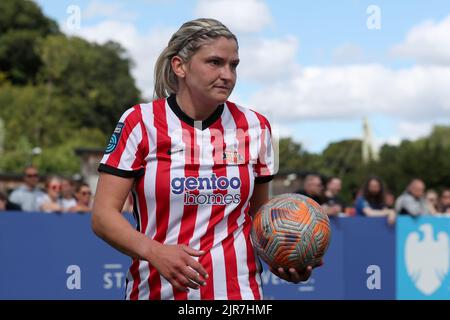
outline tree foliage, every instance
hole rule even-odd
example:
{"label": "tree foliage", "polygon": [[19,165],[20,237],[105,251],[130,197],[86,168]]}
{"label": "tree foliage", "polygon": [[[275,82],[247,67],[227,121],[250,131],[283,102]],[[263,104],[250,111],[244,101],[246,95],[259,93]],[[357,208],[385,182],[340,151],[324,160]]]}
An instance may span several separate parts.
{"label": "tree foliage", "polygon": [[[343,197],[349,204],[368,177],[375,175],[380,177],[386,185],[387,189],[398,196],[413,178],[423,179],[428,188],[439,190],[450,186],[450,127],[442,126],[436,126],[429,136],[414,141],[404,140],[397,146],[384,144],[381,149],[379,162],[362,163],[362,145],[360,140],[346,140],[331,144],[320,154],[315,155],[309,154],[302,149],[301,145],[288,138],[280,140],[280,172],[293,171],[316,171],[325,177],[338,176],[343,180]],[[312,161],[305,161],[306,154]]]}
{"label": "tree foliage", "polygon": [[0,71],[6,74],[7,78],[13,83],[22,85],[34,81],[41,64],[40,58],[37,52],[37,41],[42,37],[53,34],[58,34],[59,32],[56,22],[44,16],[37,4],[31,1],[3,0],[0,3]]}
{"label": "tree foliage", "polygon": [[5,125],[5,140],[4,151],[0,158],[0,171],[20,172],[25,164],[30,163],[32,147],[40,147],[43,153],[34,160],[39,165],[44,173],[76,173],[80,167],[79,160],[73,153],[73,147],[104,147],[119,117],[124,110],[140,101],[140,94],[130,73],[132,64],[125,51],[119,44],[111,42],[101,45],[75,37],[69,37],[61,33],[54,21],[44,16],[38,6],[33,1],[17,0],[0,1],[0,113]]}

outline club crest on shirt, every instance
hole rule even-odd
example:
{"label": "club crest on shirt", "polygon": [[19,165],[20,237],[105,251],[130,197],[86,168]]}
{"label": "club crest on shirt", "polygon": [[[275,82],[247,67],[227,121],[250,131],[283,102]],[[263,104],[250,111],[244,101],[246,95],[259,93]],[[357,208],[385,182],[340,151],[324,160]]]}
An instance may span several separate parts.
{"label": "club crest on shirt", "polygon": [[225,163],[236,164],[240,164],[244,163],[244,157],[235,150],[226,150],[223,154],[223,159],[227,162]]}
{"label": "club crest on shirt", "polygon": [[106,148],[105,153],[108,154],[113,152],[117,146],[119,141],[120,136],[122,132],[122,130],[125,124],[120,122],[119,122],[115,128],[113,133]]}

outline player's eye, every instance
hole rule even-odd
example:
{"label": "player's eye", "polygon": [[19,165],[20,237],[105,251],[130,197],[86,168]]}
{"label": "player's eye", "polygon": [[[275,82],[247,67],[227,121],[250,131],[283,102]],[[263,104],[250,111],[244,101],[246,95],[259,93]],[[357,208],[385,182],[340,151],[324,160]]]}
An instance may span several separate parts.
{"label": "player's eye", "polygon": [[220,66],[221,64],[220,60],[216,59],[213,59],[209,60],[209,63],[215,66]]}

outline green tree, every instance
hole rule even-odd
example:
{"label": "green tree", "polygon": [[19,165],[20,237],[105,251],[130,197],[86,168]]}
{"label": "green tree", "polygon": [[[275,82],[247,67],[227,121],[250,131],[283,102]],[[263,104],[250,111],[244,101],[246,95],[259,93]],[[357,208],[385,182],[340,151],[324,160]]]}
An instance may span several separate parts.
{"label": "green tree", "polygon": [[307,172],[316,171],[320,169],[320,156],[318,155],[307,152],[302,146],[302,145],[292,140],[292,138],[281,138],[279,141],[279,168],[280,172]]}
{"label": "green tree", "polygon": [[362,144],[361,140],[353,140],[344,140],[329,144],[322,154],[322,163],[320,172],[327,177],[336,176],[342,179],[342,189],[341,196],[347,204],[351,204],[356,193],[366,179],[367,173],[370,169],[362,164]]}
{"label": "green tree", "polygon": [[59,29],[55,21],[45,16],[39,6],[35,2],[26,0],[2,0],[0,3],[0,30],[2,34],[6,33],[11,30],[33,30],[44,36],[50,34],[58,33]]}
{"label": "green tree", "polygon": [[132,62],[126,58],[124,49],[118,43],[110,42],[103,45],[92,44],[82,39],[75,37],[68,38],[64,36],[49,36],[40,42],[39,50],[43,65],[39,75],[40,81],[46,83],[47,88],[48,106],[53,105],[51,101],[54,94],[63,97],[65,101],[64,117],[69,119],[78,126],[99,128],[104,132],[111,132],[121,113],[127,108],[139,102],[140,91],[135,87],[135,82],[130,73]]}
{"label": "green tree", "polygon": [[44,16],[37,5],[30,1],[0,1],[0,111],[0,117],[4,120],[5,132],[5,140],[4,151],[0,160],[0,170],[20,172],[25,164],[30,161],[31,149],[37,146],[42,149],[42,154],[34,158],[44,172],[63,173],[73,173],[79,170],[79,160],[73,153],[73,148],[82,147],[104,147],[121,113],[127,108],[140,102],[140,94],[130,73],[132,63],[125,51],[119,44],[111,42],[101,45],[89,42],[77,37],[67,37],[59,32],[56,23]]}
{"label": "green tree", "polygon": [[24,84],[35,81],[36,74],[39,70],[41,63],[36,46],[37,40],[51,34],[58,34],[59,30],[56,22],[44,16],[39,7],[33,1],[15,0],[2,0],[0,3],[0,71],[5,73],[10,81],[15,84]]}

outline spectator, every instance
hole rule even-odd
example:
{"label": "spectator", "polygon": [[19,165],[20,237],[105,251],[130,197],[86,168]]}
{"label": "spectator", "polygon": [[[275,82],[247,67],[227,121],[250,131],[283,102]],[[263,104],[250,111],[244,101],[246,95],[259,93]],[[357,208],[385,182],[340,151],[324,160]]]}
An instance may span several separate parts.
{"label": "spectator", "polygon": [[396,214],[394,210],[390,209],[386,206],[385,201],[384,187],[382,182],[379,178],[375,177],[370,177],[366,182],[363,187],[362,194],[358,196],[356,200],[355,207],[356,215],[362,216],[375,217],[387,217],[389,225],[395,223]]}
{"label": "spectator", "polygon": [[404,215],[417,216],[419,215],[430,214],[430,213],[425,197],[425,185],[423,181],[416,178],[411,181],[408,186],[406,190],[400,195],[396,201],[395,205],[395,209],[399,215]]}
{"label": "spectator", "polygon": [[304,180],[303,189],[297,191],[297,193],[299,193],[311,198],[315,201],[320,204],[323,203],[323,196],[322,194],[323,190],[323,186],[322,181],[320,176],[316,174],[307,174]]}
{"label": "spectator", "polygon": [[76,186],[75,192],[76,202],[74,206],[70,207],[68,211],[71,212],[76,212],[83,213],[90,212],[92,208],[91,207],[91,199],[92,193],[90,188],[88,184],[84,183],[81,183]]}
{"label": "spectator", "polygon": [[390,209],[395,209],[395,197],[393,193],[389,191],[388,192],[386,189],[384,198],[386,207]]}
{"label": "spectator", "polygon": [[9,201],[7,196],[4,192],[0,190],[0,211],[7,211],[11,210],[12,211],[20,211],[21,209],[22,208],[18,205]]}
{"label": "spectator", "polygon": [[347,217],[351,217],[356,215],[356,201],[361,194],[362,196],[362,191],[361,189],[357,190],[353,189],[351,192],[352,197],[353,201],[351,205],[346,206],[345,210],[345,214]]}
{"label": "spectator", "polygon": [[68,209],[77,205],[77,201],[74,197],[74,193],[73,184],[72,180],[66,178],[62,178],[64,179],[61,179],[61,198],[60,200],[63,211],[67,211],[70,210]]}
{"label": "spectator", "polygon": [[434,190],[431,189],[427,191],[425,196],[427,207],[428,205],[428,211],[432,214],[437,214],[439,211],[439,198],[438,193]]}
{"label": "spectator", "polygon": [[321,204],[325,211],[329,216],[343,215],[345,211],[345,204],[339,196],[339,194],[342,188],[342,182],[340,178],[336,177],[332,177],[327,180],[326,187],[322,204]]}
{"label": "spectator", "polygon": [[61,188],[61,179],[55,176],[53,176],[48,178],[45,185],[47,193],[38,199],[37,199],[39,211],[47,213],[59,212],[63,212],[60,196]]}
{"label": "spectator", "polygon": [[439,212],[442,213],[450,213],[450,189],[446,188],[441,193],[439,201]]}
{"label": "spectator", "polygon": [[37,187],[39,180],[39,174],[38,169],[32,166],[27,166],[24,171],[24,182],[25,184],[19,187],[12,192],[9,198],[10,202],[14,203],[20,206],[22,211],[39,211],[38,199],[46,194]]}

